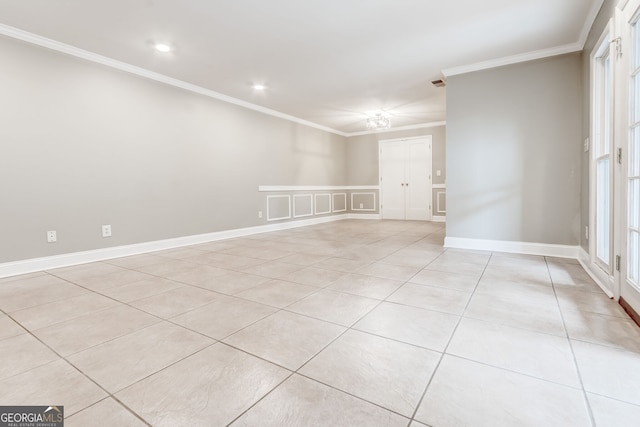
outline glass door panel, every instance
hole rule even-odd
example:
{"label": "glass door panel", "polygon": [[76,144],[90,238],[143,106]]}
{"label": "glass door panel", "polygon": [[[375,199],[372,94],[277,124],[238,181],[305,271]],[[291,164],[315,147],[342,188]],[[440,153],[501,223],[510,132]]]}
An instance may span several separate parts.
{"label": "glass door panel", "polygon": [[640,26],[639,21],[640,1],[632,0],[627,3],[623,12],[625,27],[622,36],[629,39],[628,43],[630,55],[625,82],[629,98],[627,120],[627,130],[624,135],[625,139],[620,142],[622,156],[621,161],[621,174],[619,194],[622,198],[621,212],[622,226],[619,237],[621,241],[622,255],[620,278],[620,294],[625,303],[637,313],[640,313]]}
{"label": "glass door panel", "polygon": [[609,36],[603,39],[594,58],[594,114],[593,118],[594,130],[593,137],[594,141],[593,152],[595,184],[595,201],[594,236],[595,263],[609,276],[613,275],[611,266],[612,250],[612,214],[613,204],[611,154],[611,147],[613,139],[613,98],[612,63]]}

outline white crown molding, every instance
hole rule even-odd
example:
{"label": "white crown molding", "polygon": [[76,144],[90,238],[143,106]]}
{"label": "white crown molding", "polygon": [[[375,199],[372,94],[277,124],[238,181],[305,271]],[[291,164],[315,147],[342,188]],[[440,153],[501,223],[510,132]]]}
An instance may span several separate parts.
{"label": "white crown molding", "polygon": [[577,259],[579,252],[579,246],[524,242],[478,239],[451,237],[445,237],[444,247],[451,248],[473,250],[480,250],[502,252],[556,257]]}
{"label": "white crown molding", "polygon": [[440,121],[436,122],[432,122],[426,123],[392,128],[376,131],[367,131],[346,133],[345,136],[350,137],[356,136],[377,134],[394,132],[407,130],[420,129],[435,127],[444,126],[446,125],[446,121]]}
{"label": "white crown molding", "polygon": [[490,69],[529,61],[538,59],[582,51],[582,46],[577,41],[576,43],[568,44],[552,48],[544,49],[525,53],[466,65],[445,69],[441,70],[445,77],[449,77],[462,74]]}
{"label": "white crown molding", "polygon": [[619,2],[616,7],[618,9],[623,10],[626,6],[629,0],[619,0]]}
{"label": "white crown molding", "polygon": [[[443,75],[447,77],[499,67],[518,63],[576,52],[583,50],[591,29],[605,0],[594,0],[592,4],[580,33],[578,40],[574,43],[567,44],[551,48],[534,51],[525,53],[471,64],[448,68],[442,70]],[[622,3],[628,0],[621,0]]]}
{"label": "white crown molding", "polygon": [[0,34],[69,55],[152,80],[225,102],[236,105],[255,111],[317,129],[342,136],[347,137],[347,133],[343,132],[274,110],[254,104],[208,89],[133,65],[107,57],[19,29],[0,23]]}
{"label": "white crown molding", "polygon": [[604,3],[604,0],[594,0],[591,8],[588,14],[580,35],[578,41],[578,43],[583,50],[587,40],[592,27]]}
{"label": "white crown molding", "polygon": [[142,77],[225,102],[296,123],[345,137],[409,130],[441,126],[446,125],[445,121],[404,126],[380,131],[344,132],[324,126],[287,114],[232,97],[221,93],[133,65],[107,57],[70,45],[13,27],[0,23],[0,34],[19,40],[102,65]]}

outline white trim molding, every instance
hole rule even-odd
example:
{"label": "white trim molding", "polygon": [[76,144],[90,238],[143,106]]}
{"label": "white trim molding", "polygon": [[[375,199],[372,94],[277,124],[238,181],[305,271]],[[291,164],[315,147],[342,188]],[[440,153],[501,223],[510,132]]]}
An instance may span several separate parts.
{"label": "white trim molding", "polygon": [[584,47],[578,42],[550,48],[539,50],[511,56],[489,60],[471,64],[445,69],[442,70],[443,75],[447,77],[479,71],[530,61],[560,55],[581,51]]}
{"label": "white trim molding", "polygon": [[[347,203],[347,194],[345,193],[332,193],[332,211],[333,213],[342,212],[346,212],[348,208]],[[342,209],[336,209],[336,196],[342,196],[344,202],[344,208]]]}
{"label": "white trim molding", "polygon": [[[586,19],[579,37],[578,43],[583,50],[589,35],[594,23],[597,18],[597,16],[601,9],[604,3],[604,0],[594,1]],[[622,9],[619,4],[617,8]]]}
{"label": "white trim molding", "polygon": [[[511,56],[484,61],[476,63],[443,69],[442,74],[446,77],[489,69],[554,56],[582,51],[584,48],[590,31],[605,0],[593,1],[580,33],[576,42],[539,50],[524,53]],[[627,0],[621,0],[622,4]]]}
{"label": "white trim molding", "polygon": [[[374,212],[377,210],[376,197],[376,193],[374,192],[352,192],[351,195],[350,199],[351,207],[351,211],[364,212]],[[354,195],[368,195],[373,197],[373,201],[372,208],[355,208],[354,205]]]}
{"label": "white trim molding", "polygon": [[344,132],[284,113],[236,98],[152,71],[104,56],[67,44],[13,27],[0,23],[0,34],[35,45],[122,71],[135,75],[179,88],[211,98],[239,106],[275,117],[345,137],[362,135],[371,133],[390,132],[439,126],[444,126],[446,122],[425,123],[399,127],[383,131],[373,132],[369,131],[361,132]]}
{"label": "white trim molding", "polygon": [[381,220],[382,218],[380,214],[363,214],[357,213],[359,214],[347,214],[347,219],[370,220]]}
{"label": "white trim molding", "polygon": [[577,256],[578,261],[585,271],[603,291],[609,298],[614,298],[614,295],[612,291],[613,287],[613,283],[610,283],[610,287],[606,284],[610,282],[611,278],[594,263],[591,260],[589,253],[583,248],[579,246],[578,258]]}
{"label": "white trim molding", "polygon": [[446,121],[438,121],[436,122],[432,122],[420,124],[397,127],[375,131],[366,131],[346,133],[347,138],[348,137],[365,135],[387,133],[409,130],[429,128],[442,126],[446,126]]}
{"label": "white trim molding", "polygon": [[[315,215],[323,215],[332,213],[332,199],[331,194],[327,193],[323,193],[319,194],[315,194],[314,196],[315,200],[314,199],[315,208],[314,213],[315,211]],[[328,210],[326,211],[318,211],[318,198],[321,197],[327,197],[328,199]]]}
{"label": "white trim molding", "polygon": [[446,192],[444,191],[436,191],[436,213],[439,214],[446,214],[446,209],[441,209],[441,197],[443,194],[446,198]]}
{"label": "white trim molding", "polygon": [[281,192],[304,191],[337,191],[344,190],[348,191],[359,190],[378,190],[380,185],[372,185],[350,186],[301,186],[292,185],[286,186],[275,186],[261,185],[257,188],[259,192]]}
{"label": "white trim molding", "polygon": [[293,116],[226,95],[180,80],[136,66],[91,52],[86,50],[16,28],[0,23],[0,34],[69,55],[145,78],[183,89],[195,93],[252,110],[331,133],[347,137],[349,134]]}
{"label": "white trim molding", "polygon": [[0,278],[13,276],[81,264],[135,255],[228,239],[242,237],[269,232],[285,230],[348,219],[360,219],[366,217],[372,219],[381,219],[373,216],[363,216],[342,214],[309,219],[235,229],[149,242],[59,255],[4,263],[0,263]]}
{"label": "white trim molding", "polygon": [[502,252],[557,257],[578,259],[578,246],[527,242],[507,241],[477,239],[453,237],[445,237],[444,247],[449,248]]}
{"label": "white trim molding", "polygon": [[[313,216],[313,195],[311,194],[294,194],[293,197],[293,217],[296,218],[304,217]],[[299,215],[297,209],[298,204],[296,203],[296,199],[300,199],[308,197],[309,199],[309,205],[310,209],[307,214],[306,212]]]}
{"label": "white trim molding", "polygon": [[432,215],[432,222],[438,222],[445,223],[446,221],[446,216],[442,215]]}
{"label": "white trim molding", "polygon": [[30,259],[10,262],[0,263],[0,278],[8,277],[82,264],[93,262],[106,261],[112,259],[142,254],[229,239],[248,236],[276,231],[286,230],[348,219],[369,220],[381,220],[380,214],[342,214],[301,220],[296,220],[287,222],[220,231],[202,234],[114,247]]}
{"label": "white trim molding", "polygon": [[[267,221],[275,221],[289,219],[291,218],[292,211],[291,206],[291,196],[289,195],[271,195],[267,196]],[[287,199],[288,207],[288,212],[287,216],[272,218],[270,215],[270,200],[272,199],[276,199],[279,198],[285,198]]]}

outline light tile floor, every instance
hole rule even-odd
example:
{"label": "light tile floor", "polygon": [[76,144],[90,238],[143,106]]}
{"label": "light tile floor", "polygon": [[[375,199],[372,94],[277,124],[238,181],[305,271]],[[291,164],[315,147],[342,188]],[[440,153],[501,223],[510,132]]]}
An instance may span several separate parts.
{"label": "light tile floor", "polygon": [[63,404],[68,427],[102,425],[127,426],[453,426],[640,426],[640,328],[596,286],[575,260],[443,249],[444,225],[429,222],[346,221],[264,234],[42,272],[0,280],[0,405]]}

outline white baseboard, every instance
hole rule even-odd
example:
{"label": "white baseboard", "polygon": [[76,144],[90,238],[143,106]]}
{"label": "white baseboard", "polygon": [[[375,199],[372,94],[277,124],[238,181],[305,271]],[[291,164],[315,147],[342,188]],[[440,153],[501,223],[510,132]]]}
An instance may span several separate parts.
{"label": "white baseboard", "polygon": [[609,298],[614,298],[613,285],[611,282],[611,278],[603,271],[592,262],[589,253],[580,246],[577,259],[585,271],[590,276]]}
{"label": "white baseboard", "polygon": [[[81,264],[146,253],[233,238],[242,237],[268,232],[284,230],[353,218],[353,214],[342,214],[317,218],[285,222],[202,234],[114,247],[37,258],[4,263],[0,263],[0,278]],[[362,215],[368,218],[376,215]]]}
{"label": "white baseboard", "polygon": [[561,245],[524,242],[501,241],[477,239],[471,239],[451,237],[446,237],[444,246],[450,248],[493,251],[535,255],[577,259],[582,267],[609,298],[614,298],[613,285],[609,286],[610,279],[605,272],[598,268],[595,264],[591,262],[589,254],[580,246]]}
{"label": "white baseboard", "polygon": [[382,219],[380,214],[357,214],[349,213],[351,214],[347,214],[347,218],[350,219],[357,219],[374,220],[378,220]]}
{"label": "white baseboard", "polygon": [[432,216],[432,222],[446,222],[446,216]]}
{"label": "white baseboard", "polygon": [[536,243],[528,242],[502,241],[495,240],[475,239],[452,237],[445,237],[444,247],[451,248],[475,250],[481,250],[501,252],[547,256],[566,258],[578,258],[578,246],[551,244]]}

